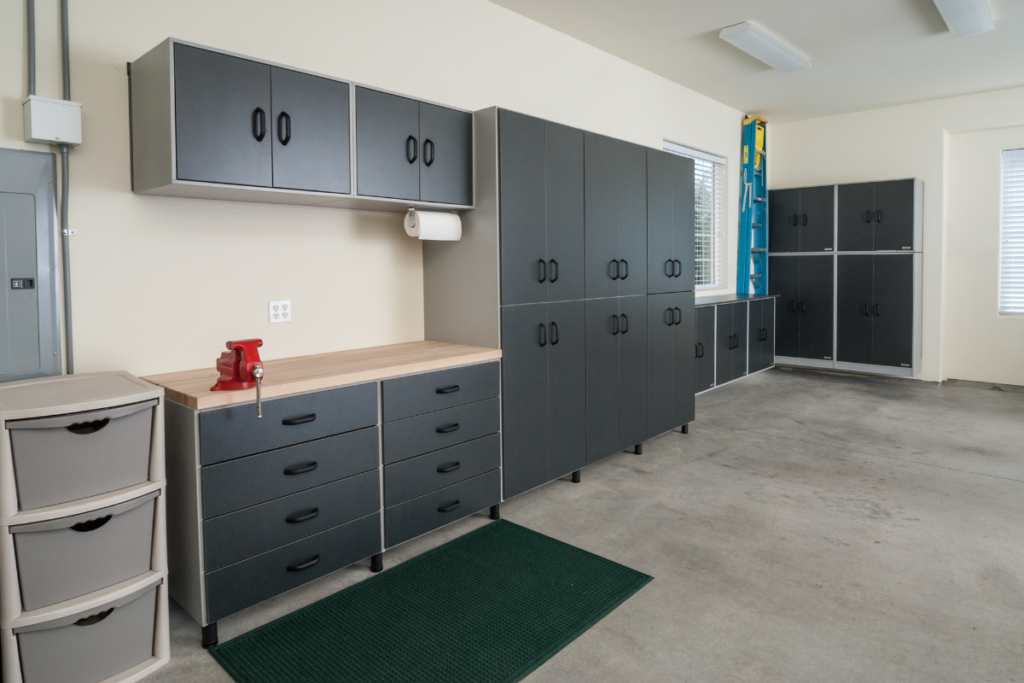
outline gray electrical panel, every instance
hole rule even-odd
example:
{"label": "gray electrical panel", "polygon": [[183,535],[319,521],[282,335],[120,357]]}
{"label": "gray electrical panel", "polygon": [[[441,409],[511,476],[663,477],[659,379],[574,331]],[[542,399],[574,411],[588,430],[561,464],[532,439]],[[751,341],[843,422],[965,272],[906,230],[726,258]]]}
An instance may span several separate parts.
{"label": "gray electrical panel", "polygon": [[62,366],[56,286],[56,245],[55,154],[0,148],[0,382],[61,374]]}

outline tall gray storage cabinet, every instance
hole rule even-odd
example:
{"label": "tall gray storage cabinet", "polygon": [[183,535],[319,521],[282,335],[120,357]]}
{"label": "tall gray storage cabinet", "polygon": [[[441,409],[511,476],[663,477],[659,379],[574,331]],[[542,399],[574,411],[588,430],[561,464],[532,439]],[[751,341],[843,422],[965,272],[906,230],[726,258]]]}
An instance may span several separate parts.
{"label": "tall gray storage cabinet", "polygon": [[[426,339],[502,349],[502,453],[503,497],[508,498],[569,474],[578,482],[581,468],[693,420],[694,344],[693,280],[694,176],[690,159],[494,107],[474,114],[477,207],[464,215],[461,242],[423,242]],[[668,325],[665,310],[658,309],[659,328],[649,313],[661,306],[679,311]]]}
{"label": "tall gray storage cabinet", "polygon": [[0,567],[0,646],[5,683],[50,683],[56,681],[129,683],[143,678],[169,661],[168,603],[164,461],[164,390],[125,373],[98,373],[21,381],[0,386]]}

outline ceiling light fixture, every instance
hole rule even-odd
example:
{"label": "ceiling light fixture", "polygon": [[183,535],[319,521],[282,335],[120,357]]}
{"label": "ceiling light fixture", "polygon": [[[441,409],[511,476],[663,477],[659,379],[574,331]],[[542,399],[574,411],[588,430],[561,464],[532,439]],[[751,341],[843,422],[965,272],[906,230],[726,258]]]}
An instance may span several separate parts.
{"label": "ceiling light fixture", "polygon": [[992,13],[987,0],[934,0],[935,3],[950,31],[956,37],[968,36],[995,30],[994,22]]}
{"label": "ceiling light fixture", "polygon": [[783,72],[789,72],[804,69],[811,66],[810,60],[788,45],[761,26],[751,21],[724,28],[720,33],[720,37],[731,44],[777,70]]}

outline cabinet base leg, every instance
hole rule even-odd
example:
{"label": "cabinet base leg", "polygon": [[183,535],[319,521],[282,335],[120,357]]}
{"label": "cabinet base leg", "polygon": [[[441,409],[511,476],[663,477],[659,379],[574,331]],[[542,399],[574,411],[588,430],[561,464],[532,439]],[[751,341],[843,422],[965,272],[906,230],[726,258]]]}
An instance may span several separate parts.
{"label": "cabinet base leg", "polygon": [[217,623],[213,622],[208,625],[202,627],[202,645],[203,649],[209,649],[219,644],[218,643]]}
{"label": "cabinet base leg", "polygon": [[641,444],[637,444],[634,448],[634,450],[635,454],[640,455],[643,453],[643,445]]}
{"label": "cabinet base leg", "polygon": [[379,553],[371,556],[371,563],[370,568],[372,573],[377,573],[381,572],[384,568],[383,563],[383,553]]}
{"label": "cabinet base leg", "polygon": [[577,484],[581,482],[581,472],[582,471],[578,470],[572,473],[571,478],[572,483],[577,483]]}
{"label": "cabinet base leg", "polygon": [[689,432],[689,427],[688,423],[683,425],[681,430],[683,434],[688,434]]}
{"label": "cabinet base leg", "polygon": [[497,504],[490,507],[489,516],[491,520],[500,520],[500,504]]}

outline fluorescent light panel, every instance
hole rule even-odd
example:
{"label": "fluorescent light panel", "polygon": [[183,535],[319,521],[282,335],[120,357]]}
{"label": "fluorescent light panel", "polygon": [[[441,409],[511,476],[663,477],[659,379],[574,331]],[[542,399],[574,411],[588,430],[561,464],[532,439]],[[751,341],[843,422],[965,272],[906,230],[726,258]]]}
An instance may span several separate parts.
{"label": "fluorescent light panel", "polygon": [[934,0],[934,1],[951,33],[957,37],[967,36],[991,31],[995,28],[992,13],[987,0]]}
{"label": "fluorescent light panel", "polygon": [[753,22],[746,22],[722,29],[719,37],[782,73],[804,69],[811,66],[810,60],[772,34],[764,28]]}

